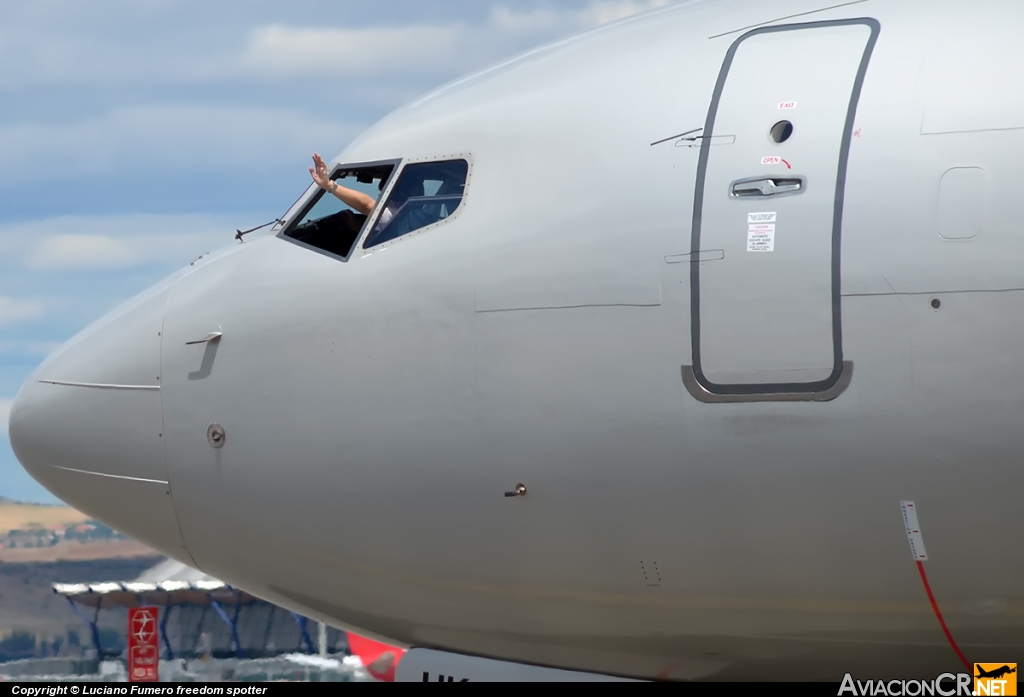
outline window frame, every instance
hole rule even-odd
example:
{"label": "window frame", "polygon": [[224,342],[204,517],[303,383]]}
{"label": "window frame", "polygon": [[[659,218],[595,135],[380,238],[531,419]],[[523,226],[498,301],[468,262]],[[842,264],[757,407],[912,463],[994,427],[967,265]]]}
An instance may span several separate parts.
{"label": "window frame", "polygon": [[414,165],[463,160],[467,163],[467,173],[461,201],[455,211],[443,219],[395,238],[367,247],[369,236],[376,226],[377,220],[385,206],[378,206],[368,220],[357,240],[362,256],[370,256],[375,252],[390,248],[394,244],[409,240],[458,218],[466,206],[469,199],[474,168],[473,156],[467,152],[427,157],[405,159],[400,166],[392,175],[379,201],[386,204],[394,187],[410,165]]}
{"label": "window frame", "polygon": [[[296,201],[285,215],[284,222],[276,236],[281,239],[311,251],[345,263],[349,262],[359,249],[362,241],[379,214],[379,210],[375,209],[367,219],[355,238],[347,256],[343,257],[289,236],[299,223],[320,201],[323,197],[330,194],[313,182],[302,196]],[[399,173],[403,170],[401,158],[391,159],[346,163],[340,163],[331,168],[329,177],[333,179],[339,172],[365,168],[391,166],[392,170],[384,184],[379,201],[389,195]]]}

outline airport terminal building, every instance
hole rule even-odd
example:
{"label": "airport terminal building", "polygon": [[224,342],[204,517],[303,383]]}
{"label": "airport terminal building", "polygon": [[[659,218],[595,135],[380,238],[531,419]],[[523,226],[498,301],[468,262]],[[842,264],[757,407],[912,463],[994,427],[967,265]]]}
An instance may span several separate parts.
{"label": "airport terminal building", "polygon": [[98,627],[113,620],[127,629],[128,608],[151,606],[159,608],[160,680],[189,681],[231,680],[372,681],[359,660],[349,656],[347,634],[257,598],[176,561],[166,560],[132,580],[84,584],[53,584],[54,593],[64,597],[87,628],[91,648],[86,659],[42,659],[0,664],[0,679],[19,680],[41,679],[127,680],[125,641],[114,642]]}

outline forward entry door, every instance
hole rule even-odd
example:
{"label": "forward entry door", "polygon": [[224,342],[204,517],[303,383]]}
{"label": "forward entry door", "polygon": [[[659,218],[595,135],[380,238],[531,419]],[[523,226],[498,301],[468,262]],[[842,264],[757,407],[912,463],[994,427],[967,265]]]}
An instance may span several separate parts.
{"label": "forward entry door", "polygon": [[[876,20],[858,19],[760,28],[741,36],[730,48],[719,76],[703,133],[693,214],[692,251],[725,250],[723,261],[691,265],[691,317],[693,366],[689,368],[688,385],[696,396],[706,400],[825,399],[838,394],[851,366],[843,366],[840,267],[843,203],[847,161],[861,86],[879,28]],[[711,148],[711,135],[736,135],[734,144]]]}

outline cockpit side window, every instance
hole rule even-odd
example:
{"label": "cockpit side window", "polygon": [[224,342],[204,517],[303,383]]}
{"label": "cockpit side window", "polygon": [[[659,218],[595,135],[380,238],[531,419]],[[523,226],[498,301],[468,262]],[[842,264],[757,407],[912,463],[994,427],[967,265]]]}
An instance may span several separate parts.
{"label": "cockpit side window", "polygon": [[466,159],[409,164],[403,169],[376,221],[374,228],[362,245],[365,250],[442,221],[455,213],[462,203],[469,171],[469,164]]}
{"label": "cockpit side window", "polygon": [[[367,216],[345,204],[338,197],[320,190],[307,204],[295,221],[282,235],[344,259],[348,258],[367,220]],[[394,164],[341,168],[332,173],[332,178],[339,186],[364,193],[375,199],[379,198],[394,170]]]}

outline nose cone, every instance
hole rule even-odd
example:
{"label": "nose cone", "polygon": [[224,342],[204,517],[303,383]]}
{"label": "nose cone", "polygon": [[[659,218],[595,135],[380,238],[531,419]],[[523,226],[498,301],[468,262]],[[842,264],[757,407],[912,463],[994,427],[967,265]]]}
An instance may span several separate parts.
{"label": "nose cone", "polygon": [[12,408],[9,429],[11,445],[24,468],[51,493],[86,514],[174,558],[190,563],[175,517],[164,454],[161,404],[160,355],[163,314],[170,287],[156,287],[90,327],[47,360],[23,387]]}

